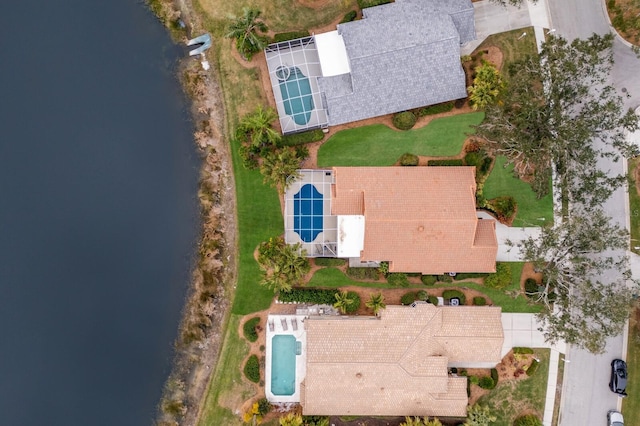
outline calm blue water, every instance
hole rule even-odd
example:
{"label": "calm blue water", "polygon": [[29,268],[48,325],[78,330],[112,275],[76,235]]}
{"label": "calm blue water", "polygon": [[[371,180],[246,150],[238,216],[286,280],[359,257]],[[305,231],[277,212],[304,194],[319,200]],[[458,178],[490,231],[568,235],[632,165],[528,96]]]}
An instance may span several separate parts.
{"label": "calm blue water", "polygon": [[318,191],[314,185],[310,184],[304,184],[301,188],[294,196],[294,231],[299,234],[301,240],[308,243],[314,241],[319,233],[323,232],[323,195]]}
{"label": "calm blue water", "polygon": [[183,50],[172,45],[164,30],[139,0],[65,0],[56,2],[23,0],[3,3],[0,28],[0,425],[150,425],[167,375],[198,232],[197,181],[199,162],[191,141],[192,127],[188,118],[185,101],[173,76],[175,62]]}
{"label": "calm blue water", "polygon": [[284,81],[280,81],[280,88],[286,113],[293,118],[295,123],[299,125],[304,125],[308,123],[314,106],[312,91],[309,80],[298,67],[289,67],[290,76]]}
{"label": "calm blue water", "polygon": [[293,395],[295,391],[296,365],[296,338],[292,335],[277,335],[272,338],[271,392],[275,395]]}

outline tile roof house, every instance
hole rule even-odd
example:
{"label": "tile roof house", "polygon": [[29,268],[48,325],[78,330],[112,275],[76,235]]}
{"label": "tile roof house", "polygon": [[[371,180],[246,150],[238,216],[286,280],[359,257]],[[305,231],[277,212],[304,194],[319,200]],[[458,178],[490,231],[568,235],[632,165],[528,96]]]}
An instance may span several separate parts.
{"label": "tile roof house", "polygon": [[[465,77],[460,58],[460,46],[475,39],[474,9],[470,0],[397,0],[393,3],[363,9],[363,19],[337,25],[337,30],[293,41],[271,44],[265,51],[276,104],[283,133],[291,133],[307,129],[336,125],[467,97]],[[292,69],[310,81],[301,95],[299,86],[282,87],[288,83],[282,73]],[[314,99],[307,107],[294,105],[306,96]],[[301,111],[308,115],[304,120]]]}
{"label": "tile roof house", "polygon": [[431,167],[336,167],[332,169],[334,182],[331,188],[331,214],[338,217],[347,216],[363,217],[364,232],[355,232],[350,222],[338,221],[338,257],[358,256],[362,262],[371,261],[388,261],[390,272],[418,272],[424,274],[442,274],[450,272],[494,272],[498,245],[493,220],[477,219],[475,201],[475,167]]}
{"label": "tile roof house", "polygon": [[440,307],[418,302],[414,307],[388,306],[378,318],[366,317],[310,317],[305,320],[307,349],[306,374],[301,386],[300,401],[305,415],[324,415],[437,416],[465,417],[468,400],[466,392],[466,377],[449,376],[448,371],[451,367],[474,368],[493,368],[500,361],[503,337],[500,307]]}
{"label": "tile roof house", "polygon": [[363,19],[338,25],[337,31],[343,39],[351,73],[339,75],[319,77],[318,83],[326,102],[329,125],[336,125],[467,97],[465,77],[460,60],[460,45],[475,39],[474,10],[470,0],[398,0],[394,3],[363,9]]}

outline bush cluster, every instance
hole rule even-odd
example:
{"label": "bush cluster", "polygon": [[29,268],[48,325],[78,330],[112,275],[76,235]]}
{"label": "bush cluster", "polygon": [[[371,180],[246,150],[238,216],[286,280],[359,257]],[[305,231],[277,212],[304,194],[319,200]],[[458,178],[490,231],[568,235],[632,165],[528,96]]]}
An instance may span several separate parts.
{"label": "bush cluster", "polygon": [[461,159],[446,159],[444,160],[428,160],[428,166],[463,166],[464,164],[463,160]]}
{"label": "bush cluster", "polygon": [[489,200],[487,205],[489,209],[496,213],[500,220],[509,220],[515,215],[517,206],[517,202],[513,197],[509,196],[502,196]]}
{"label": "bush cluster", "polygon": [[527,376],[532,376],[537,370],[539,366],[539,363],[537,359],[533,359],[530,365],[527,369],[526,372]]}
{"label": "bush cluster", "polygon": [[355,20],[357,16],[357,12],[356,10],[352,10],[344,15],[344,16],[340,23],[344,23],[351,22]]}
{"label": "bush cluster", "polygon": [[437,277],[438,281],[441,282],[448,283],[452,283],[454,279],[453,277],[448,274],[444,274],[446,275],[441,275]]}
{"label": "bush cluster", "polygon": [[260,380],[260,367],[258,357],[254,354],[249,357],[245,365],[244,369],[244,373],[248,380],[253,381],[251,382],[258,383]]}
{"label": "bush cluster", "polygon": [[469,166],[476,166],[476,177],[483,177],[489,172],[493,159],[482,150],[468,152],[465,156],[464,159],[465,164]]}
{"label": "bush cluster", "polygon": [[437,307],[438,304],[438,298],[436,296],[430,295],[429,295],[427,299],[428,303],[430,303]]}
{"label": "bush cluster", "polygon": [[400,301],[402,305],[409,305],[413,303],[416,299],[417,295],[415,292],[407,292],[402,296]]}
{"label": "bush cluster", "polygon": [[309,32],[306,30],[301,30],[299,31],[295,31],[279,33],[274,34],[272,41],[272,43],[277,43],[285,41],[293,40],[310,36]]}
{"label": "bush cluster", "polygon": [[442,113],[451,111],[454,107],[454,101],[450,101],[448,102],[442,103],[419,108],[417,112],[418,116],[420,117]]}
{"label": "bush cluster", "polygon": [[528,414],[519,417],[515,419],[513,425],[516,426],[542,426],[543,424],[541,420],[536,416],[533,414]]}
{"label": "bush cluster", "polygon": [[417,120],[416,116],[413,112],[409,111],[405,111],[394,114],[392,121],[394,126],[395,127],[400,130],[408,130],[412,128],[415,124]]}
{"label": "bush cluster", "polygon": [[331,290],[312,288],[292,288],[291,292],[282,292],[278,295],[278,299],[283,302],[296,302],[300,303],[323,304],[332,305],[335,301],[335,290]]}
{"label": "bush cluster", "polygon": [[459,298],[460,300],[460,304],[464,306],[466,299],[464,293],[458,290],[452,289],[448,289],[450,290],[445,290],[442,295],[442,296],[445,300],[449,300],[453,298]]}
{"label": "bush cluster", "polygon": [[498,262],[496,266],[496,273],[490,275],[485,278],[484,283],[485,286],[496,289],[503,289],[509,286],[511,281],[512,274],[510,264],[502,262]]}
{"label": "bush cluster", "polygon": [[525,281],[525,294],[529,297],[535,297],[539,291],[539,285],[535,279],[531,278],[527,278]]}
{"label": "bush cluster", "polygon": [[402,273],[390,273],[387,278],[387,282],[391,285],[398,287],[405,287],[409,286],[409,282],[406,274]]}
{"label": "bush cluster", "polygon": [[478,306],[485,306],[486,304],[486,300],[484,297],[480,296],[477,296],[473,298],[473,305]]}
{"label": "bush cluster", "polygon": [[377,268],[353,268],[349,267],[346,271],[347,275],[351,278],[357,280],[362,279],[366,279],[377,280],[379,277],[379,272]]}
{"label": "bush cluster", "polygon": [[482,389],[490,389],[488,390],[495,388],[496,384],[492,377],[486,376],[484,376],[479,379],[478,384]]}
{"label": "bush cluster", "polygon": [[461,281],[471,279],[480,278],[484,278],[488,276],[490,274],[486,273],[459,273],[453,277],[455,281]]}
{"label": "bush cluster", "polygon": [[330,267],[335,267],[344,265],[346,262],[346,260],[337,258],[330,258],[318,257],[314,259],[317,266]]}
{"label": "bush cluster", "polygon": [[[361,303],[361,299],[357,293],[353,291],[349,291],[347,294],[347,298],[351,301],[350,302],[345,308],[345,313],[348,314],[352,314],[356,312],[359,308]],[[334,299],[335,301],[335,297],[334,295]]]}
{"label": "bush cluster", "polygon": [[255,342],[258,338],[257,327],[260,321],[260,317],[253,317],[245,322],[243,326],[243,330],[244,336],[249,342]]}
{"label": "bush cluster", "polygon": [[418,166],[419,162],[419,158],[417,155],[409,153],[405,153],[400,157],[399,161],[401,166]]}
{"label": "bush cluster", "polygon": [[422,275],[421,278],[422,283],[425,285],[434,285],[437,281],[437,277],[433,275]]}
{"label": "bush cluster", "polygon": [[427,300],[429,296],[427,292],[424,290],[419,290],[416,294],[416,300],[426,301]]}
{"label": "bush cluster", "polygon": [[268,413],[272,410],[272,406],[270,402],[265,398],[261,398],[258,402],[258,411],[259,415],[263,416]]}
{"label": "bush cluster", "polygon": [[297,133],[285,135],[281,137],[281,143],[285,146],[292,146],[301,145],[322,140],[324,137],[324,132],[320,129],[313,130]]}
{"label": "bush cluster", "polygon": [[360,9],[363,9],[368,7],[372,7],[384,4],[390,3],[392,0],[358,0],[358,5]]}

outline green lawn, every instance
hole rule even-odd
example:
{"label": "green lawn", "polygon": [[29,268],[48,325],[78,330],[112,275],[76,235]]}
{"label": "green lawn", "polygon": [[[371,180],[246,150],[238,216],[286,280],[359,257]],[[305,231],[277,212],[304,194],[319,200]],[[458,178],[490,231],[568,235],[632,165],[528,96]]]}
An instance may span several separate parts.
{"label": "green lawn", "polygon": [[628,341],[628,347],[626,357],[626,361],[628,365],[628,374],[630,378],[628,382],[627,389],[628,397],[623,399],[622,410],[623,415],[629,424],[633,424],[632,419],[640,419],[640,329],[638,325],[638,314],[636,314],[638,308],[632,309],[632,315],[629,326]]}
{"label": "green lawn", "polygon": [[[496,46],[503,52],[503,64],[502,68],[504,77],[508,80],[508,74],[506,71],[510,63],[518,60],[530,55],[538,56],[537,47],[535,39],[535,33],[533,27],[530,27],[492,35],[485,39],[482,43],[476,50],[481,50],[490,46]],[[526,32],[525,36],[521,38],[519,37]]]}
{"label": "green lawn", "polygon": [[505,381],[499,382],[496,387],[488,394],[481,397],[478,401],[479,404],[489,406],[492,414],[497,416],[496,422],[492,423],[492,426],[511,426],[516,418],[521,414],[533,411],[541,418],[543,416],[549,367],[550,349],[535,349],[535,355],[541,361],[538,369],[534,375],[525,379]]}
{"label": "green lawn", "polygon": [[636,189],[635,171],[640,161],[640,158],[636,157],[628,162],[628,166],[629,172],[628,176],[629,194],[630,216],[630,225],[631,249],[635,254],[640,254],[640,196]]}
{"label": "green lawn", "polygon": [[390,166],[397,162],[400,156],[405,153],[428,156],[453,156],[459,154],[467,135],[474,132],[471,126],[479,124],[484,119],[484,113],[476,112],[435,119],[423,128],[406,131],[393,130],[383,125],[374,125],[339,131],[320,147],[318,154],[318,167],[345,166]]}
{"label": "green lawn", "polygon": [[244,401],[252,397],[255,393],[254,387],[242,376],[240,363],[248,353],[249,348],[247,342],[238,335],[239,323],[242,317],[237,315],[231,315],[227,325],[226,334],[218,362],[209,385],[199,421],[199,425],[205,426],[214,425],[221,425],[238,426],[243,425],[241,417],[233,413],[229,407],[239,406]]}
{"label": "green lawn", "polygon": [[245,169],[237,158],[237,147],[232,143],[237,201],[237,210],[239,233],[239,262],[237,287],[232,310],[233,314],[246,314],[266,309],[274,296],[273,291],[259,285],[261,278],[261,273],[253,254],[259,243],[284,232],[284,226],[278,196],[275,190],[263,184],[261,175],[258,171]]}
{"label": "green lawn", "polygon": [[506,157],[499,155],[496,159],[495,164],[490,175],[485,182],[483,189],[483,194],[486,199],[491,199],[496,197],[510,195],[516,199],[518,210],[512,226],[516,227],[527,226],[540,226],[546,223],[552,223],[553,219],[553,200],[551,192],[541,199],[538,199],[529,184],[515,177],[513,173],[513,164],[505,167]]}
{"label": "green lawn", "polygon": [[[475,283],[462,281],[449,284],[439,284],[432,286],[427,286],[420,284],[412,285],[406,289],[424,289],[428,291],[431,288],[452,288],[467,287],[478,291],[484,294],[492,300],[495,305],[501,306],[504,312],[531,313],[536,313],[540,311],[541,306],[531,304],[525,296],[519,295],[515,298],[510,294],[517,294],[520,288],[520,277],[522,273],[523,262],[511,262],[512,274],[512,284],[504,290],[497,290],[485,287]],[[336,288],[347,286],[356,286],[374,288],[397,288],[385,282],[362,282],[353,280],[338,269],[332,267],[320,269],[315,273],[307,285],[313,287]]]}

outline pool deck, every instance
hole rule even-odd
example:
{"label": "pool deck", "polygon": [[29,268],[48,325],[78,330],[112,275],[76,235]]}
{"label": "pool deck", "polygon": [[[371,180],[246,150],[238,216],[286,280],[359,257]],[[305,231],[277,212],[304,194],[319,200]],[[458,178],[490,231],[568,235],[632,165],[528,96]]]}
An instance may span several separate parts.
{"label": "pool deck", "polygon": [[[305,326],[304,321],[306,317],[303,315],[268,315],[266,329],[266,346],[265,369],[265,388],[266,398],[272,403],[293,403],[300,402],[300,384],[304,379],[306,375],[306,353],[307,347]],[[295,337],[297,341],[301,342],[302,347],[301,354],[296,356],[296,361],[295,390],[293,394],[288,396],[284,395],[275,395],[271,392],[272,364],[272,338],[277,335],[291,335]]]}

